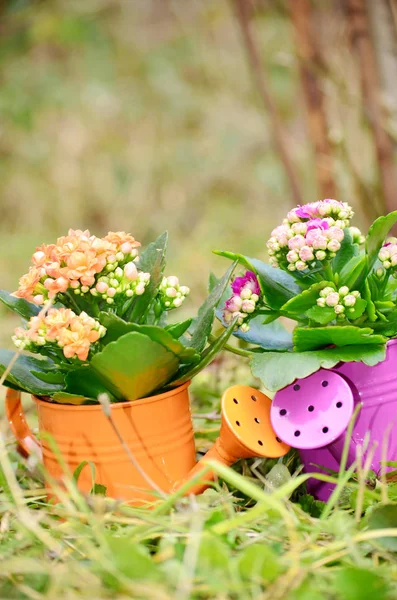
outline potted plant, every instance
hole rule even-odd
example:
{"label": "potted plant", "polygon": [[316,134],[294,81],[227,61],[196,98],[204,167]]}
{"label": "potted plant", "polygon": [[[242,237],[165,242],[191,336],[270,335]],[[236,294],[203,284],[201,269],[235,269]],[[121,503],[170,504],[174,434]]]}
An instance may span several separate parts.
{"label": "potted plant", "polygon": [[[86,231],[72,230],[53,244],[39,246],[33,255],[31,268],[20,280],[16,293],[0,292],[0,301],[23,318],[23,326],[17,328],[13,337],[18,352],[0,350],[0,373],[8,390],[6,407],[9,421],[22,449],[27,453],[35,451],[42,455],[48,472],[56,481],[62,477],[62,468],[57,457],[58,451],[72,472],[85,460],[95,465],[98,482],[106,486],[108,495],[135,500],[146,497],[139,488],[169,491],[177,481],[182,480],[195,465],[195,451],[187,388],[192,377],[212,361],[229,337],[232,327],[208,343],[216,307],[229,281],[234,265],[214,287],[195,318],[167,324],[167,316],[182,305],[189,293],[189,288],[180,284],[177,276],[165,276],[167,232],[139,253],[140,244],[129,234],[118,232],[99,238]],[[37,406],[40,432],[47,434],[38,443],[27,425],[21,405],[21,391],[32,394]],[[79,486],[87,492],[92,486],[91,469],[84,469],[79,478]]]}
{"label": "potted plant", "polygon": [[[273,230],[267,244],[269,263],[230,252],[215,252],[241,264],[247,272],[233,280],[222,311],[217,314],[226,326],[237,318],[234,335],[245,342],[245,348],[237,351],[249,356],[252,371],[266,389],[276,393],[272,408],[272,422],[277,435],[285,442],[299,449],[306,469],[319,470],[313,463],[336,472],[339,468],[346,430],[356,404],[361,401],[362,406],[355,423],[349,449],[349,463],[354,462],[356,445],[361,444],[367,435],[371,437],[364,456],[370,453],[370,468],[379,472],[382,455],[382,444],[387,443],[386,459],[397,460],[397,429],[391,417],[397,410],[397,375],[394,366],[397,352],[397,237],[386,238],[397,219],[397,211],[376,219],[365,238],[351,223],[353,211],[347,203],[327,199],[291,209],[281,225]],[[332,488],[327,484],[312,481],[310,490],[322,499],[327,499]],[[291,334],[282,324],[285,318],[295,323]]]}

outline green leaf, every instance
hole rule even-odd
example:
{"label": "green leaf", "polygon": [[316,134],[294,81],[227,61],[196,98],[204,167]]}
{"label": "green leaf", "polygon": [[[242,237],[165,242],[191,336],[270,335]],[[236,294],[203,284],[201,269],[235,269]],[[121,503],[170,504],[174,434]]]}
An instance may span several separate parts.
{"label": "green leaf", "polygon": [[168,232],[163,232],[155,241],[150,244],[142,251],[138,265],[140,270],[151,273],[150,283],[146,286],[145,292],[135,300],[130,314],[128,320],[134,322],[139,322],[144,316],[156,295],[162,279],[165,266],[165,257],[168,239]]}
{"label": "green leaf", "polygon": [[216,251],[215,254],[234,260],[238,261],[249,270],[256,272],[263,293],[269,306],[274,309],[279,309],[291,298],[300,293],[302,288],[298,285],[293,277],[288,273],[280,269],[271,267],[271,266],[259,260],[247,257],[240,254],[235,254],[231,252],[222,252]]}
{"label": "green leaf", "polygon": [[180,339],[187,330],[188,330],[192,323],[193,320],[194,319],[190,318],[186,320],[185,321],[174,324],[169,325],[165,327],[165,330],[169,332],[173,337],[175,339]]}
{"label": "green leaf", "polygon": [[[178,373],[176,379],[172,381],[172,387],[175,387],[184,383],[190,380],[212,362],[212,361],[225,345],[232,333],[235,325],[232,323],[229,328],[224,330],[222,334],[215,339],[206,349],[202,354],[200,362],[192,367],[183,367]],[[170,383],[167,387],[171,387]]]}
{"label": "green leaf", "polygon": [[[63,384],[47,382],[40,379],[34,374],[35,372],[43,374],[50,372],[54,372],[56,368],[55,364],[51,361],[47,359],[39,360],[33,357],[24,355],[20,355],[17,359],[6,379],[6,384],[10,383],[15,386],[29,393],[41,396],[51,395],[63,388]],[[11,351],[0,349],[0,376],[4,373],[9,363],[13,360],[15,353]]]}
{"label": "green leaf", "polygon": [[111,402],[120,401],[124,400],[124,397],[117,387],[94,371],[94,369],[89,365],[85,365],[68,373],[65,378],[65,384],[66,392],[76,397],[83,397],[95,399],[97,401],[98,396],[104,393],[108,394]]}
{"label": "green leaf", "polygon": [[350,566],[340,568],[336,573],[332,586],[338,595],[338,599],[343,600],[364,600],[369,599],[383,600],[389,597],[388,595],[389,587],[387,581],[375,572],[365,568],[361,568]]}
{"label": "green leaf", "polygon": [[29,320],[32,316],[36,316],[40,311],[40,307],[38,307],[34,304],[29,302],[24,299],[15,297],[5,290],[0,290],[0,301],[12,310],[24,318],[24,319]]}
{"label": "green leaf", "polygon": [[362,328],[351,326],[327,326],[329,327],[305,328],[296,328],[293,333],[294,350],[298,352],[302,352],[333,345],[338,346],[344,346],[368,344],[381,344],[387,341],[385,337],[373,334],[373,330],[369,328]]}
{"label": "green leaf", "polygon": [[127,323],[115,315],[106,313],[100,313],[100,322],[106,327],[107,331],[105,336],[101,341],[105,344],[115,341],[124,335],[132,331],[138,332],[148,336],[153,341],[159,343],[172,352],[178,357],[181,363],[195,363],[199,361],[200,357],[199,353],[193,348],[187,347],[173,337],[172,334],[161,327],[153,325],[140,325],[133,323]]}
{"label": "green leaf", "polygon": [[244,333],[239,330],[233,334],[236,337],[243,340],[248,343],[255,344],[266,350],[287,350],[292,348],[292,337],[291,333],[287,331],[280,321],[274,321],[268,324],[263,324],[263,316],[259,315],[249,322],[250,330]]}
{"label": "green leaf", "polygon": [[397,211],[394,211],[385,216],[382,216],[376,219],[370,228],[366,240],[366,251],[368,262],[368,270],[370,270],[376,261],[378,253],[385,239],[393,225],[397,222]]}
{"label": "green leaf", "polygon": [[362,283],[367,272],[367,257],[360,255],[358,256],[353,256],[343,268],[340,272],[339,286],[347,286],[350,290],[357,289]]}
{"label": "green leaf", "polygon": [[194,323],[194,328],[190,342],[190,346],[200,352],[204,349],[212,329],[213,323],[215,316],[215,311],[227,287],[233,272],[237,264],[236,260],[226,272],[213,289],[201,307],[198,312],[198,316]]}
{"label": "green leaf", "polygon": [[70,393],[62,391],[56,393],[52,395],[52,399],[55,403],[59,404],[78,405],[98,403],[99,402],[91,398]]}
{"label": "green leaf", "polygon": [[[380,505],[372,510],[368,518],[368,528],[371,530],[378,530],[392,528],[397,528],[397,504],[383,504],[385,505]],[[397,551],[397,537],[381,537],[375,541],[388,550],[395,552]]]}
{"label": "green leaf", "polygon": [[146,335],[133,331],[108,344],[102,352],[95,354],[91,361],[90,367],[104,383],[109,382],[122,396],[126,400],[133,400],[146,397],[159,388],[169,382],[178,369],[179,365],[178,357],[162,345],[153,341]]}
{"label": "green leaf", "polygon": [[[129,580],[140,580],[144,582],[153,582],[158,581],[161,577],[161,572],[155,562],[153,562],[149,552],[145,547],[127,536],[121,536],[111,532],[103,534],[104,541],[108,547],[108,558],[103,564],[99,561],[98,563],[100,571],[104,572],[104,580],[107,585],[117,590],[124,589],[124,585],[116,575],[118,571],[120,573]],[[111,572],[106,572],[105,566],[108,561],[111,561],[113,567]]]}
{"label": "green leaf", "polygon": [[218,536],[207,533],[201,537],[197,561],[198,572],[203,577],[214,576],[214,573],[219,572],[219,575],[224,574],[227,569],[231,559],[229,546],[220,538]]}
{"label": "green leaf", "polygon": [[241,554],[238,561],[238,570],[241,578],[245,581],[251,583],[255,582],[258,584],[265,582],[272,582],[280,575],[283,569],[279,556],[267,545],[257,543],[248,546]]}
{"label": "green leaf", "polygon": [[367,306],[367,301],[362,298],[357,298],[354,306],[352,307],[346,308],[345,312],[346,316],[349,320],[353,320],[357,319],[363,315]]}
{"label": "green leaf", "polygon": [[326,307],[328,306],[322,307],[317,305],[306,311],[306,316],[310,319],[322,325],[326,325],[335,319],[336,315],[334,309],[331,307]]}
{"label": "green leaf", "polygon": [[332,269],[334,273],[339,273],[342,269],[345,264],[353,257],[358,255],[359,251],[358,245],[353,243],[352,235],[349,228],[344,229],[344,237],[341,243],[341,247],[332,262]]}
{"label": "green leaf", "polygon": [[64,384],[64,373],[58,370],[50,371],[38,371],[32,370],[31,373],[35,376],[41,381],[43,381],[47,383]]}
{"label": "green leaf", "polygon": [[298,498],[300,499],[298,502],[302,509],[313,517],[316,518],[320,518],[325,506],[324,502],[317,500],[309,494],[306,494]]}
{"label": "green leaf", "polygon": [[361,361],[372,367],[385,359],[386,351],[386,346],[369,344],[331,348],[309,352],[270,352],[253,355],[250,362],[251,369],[254,376],[259,378],[268,391],[277,391],[292,383],[297,379],[306,377],[322,368],[330,369],[340,362],[357,362]]}
{"label": "green leaf", "polygon": [[304,314],[309,309],[316,305],[316,301],[319,297],[320,291],[326,287],[330,287],[335,289],[335,285],[331,282],[323,281],[314,284],[307,289],[292,298],[281,307],[281,311],[284,313],[288,313],[291,317]]}

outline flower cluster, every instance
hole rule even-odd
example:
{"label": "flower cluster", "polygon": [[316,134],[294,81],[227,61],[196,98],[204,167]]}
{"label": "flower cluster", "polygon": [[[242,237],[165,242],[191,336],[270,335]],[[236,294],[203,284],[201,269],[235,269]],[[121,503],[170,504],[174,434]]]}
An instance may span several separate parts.
{"label": "flower cluster", "polygon": [[46,315],[39,315],[31,318],[27,325],[27,329],[20,327],[16,329],[13,338],[14,343],[17,347],[37,352],[41,346],[47,345],[61,349],[65,358],[70,359],[77,358],[81,361],[85,361],[90,351],[91,345],[95,343],[106,334],[106,329],[97,321],[84,312],[77,315],[70,309],[62,308],[51,308]]}
{"label": "flower cluster", "polygon": [[308,220],[328,218],[332,220],[331,224],[343,229],[349,225],[350,220],[354,214],[352,209],[348,203],[342,202],[332,199],[326,199],[320,201],[309,203],[303,206],[299,206],[288,213],[286,221],[291,224]]}
{"label": "flower cluster", "polygon": [[378,257],[381,262],[383,267],[387,270],[391,269],[395,269],[397,265],[397,238],[393,237],[389,237],[385,242],[379,252]]}
{"label": "flower cluster", "polygon": [[339,202],[335,200],[324,200],[298,207],[289,212],[282,224],[274,229],[267,244],[271,264],[275,267],[279,266],[292,271],[303,271],[316,265],[316,261],[322,262],[332,259],[341,246],[344,235],[344,229],[349,225],[349,221],[353,214],[351,207],[346,203]]}
{"label": "flower cluster", "polygon": [[189,296],[190,291],[189,287],[181,285],[180,286],[178,277],[174,276],[163,277],[163,278],[159,288],[159,300],[163,310],[167,311],[181,306],[188,294]]}
{"label": "flower cluster", "polygon": [[[129,296],[139,293],[143,293],[142,288],[148,282],[149,276],[139,279],[135,263],[137,259],[139,243],[130,235],[124,232],[110,232],[103,238],[97,238],[88,231],[74,230],[70,229],[67,236],[60,237],[55,244],[44,244],[37,248],[32,258],[32,264],[28,273],[20,278],[18,290],[13,294],[41,306],[48,298],[55,298],[60,294],[72,291],[77,295],[90,293],[94,295],[103,294],[107,300],[112,300],[116,293],[122,292]],[[109,280],[102,280],[98,290],[98,282],[103,276],[107,276]]]}
{"label": "flower cluster", "polygon": [[228,324],[237,317],[237,326],[241,331],[246,332],[249,330],[249,325],[244,321],[255,312],[261,294],[259,283],[255,274],[251,271],[247,271],[244,276],[235,278],[231,286],[233,294],[226,302],[223,311],[223,318],[225,323]]}
{"label": "flower cluster", "polygon": [[345,311],[349,312],[355,305],[358,298],[360,298],[360,293],[357,291],[350,291],[347,286],[343,286],[337,291],[331,287],[327,287],[320,291],[320,296],[317,300],[317,305],[321,307],[332,307],[339,318],[345,318]]}

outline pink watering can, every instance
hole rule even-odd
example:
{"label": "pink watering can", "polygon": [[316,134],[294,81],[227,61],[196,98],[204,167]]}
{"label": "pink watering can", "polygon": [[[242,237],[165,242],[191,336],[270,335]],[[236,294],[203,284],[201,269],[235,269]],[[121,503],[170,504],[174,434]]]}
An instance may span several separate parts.
{"label": "pink watering can", "polygon": [[[386,459],[390,461],[397,460],[397,339],[388,342],[386,358],[383,362],[371,367],[360,362],[342,363],[331,370],[321,369],[315,373],[288,386],[277,393],[272,403],[271,414],[272,425],[278,437],[284,442],[298,449],[306,472],[324,472],[323,466],[326,470],[338,471],[346,436],[346,431],[356,405],[361,402],[361,409],[355,422],[349,446],[347,467],[356,459],[356,447],[368,437],[369,441],[363,460],[371,449],[373,453],[370,469],[379,473],[384,451],[383,445],[387,444]],[[326,501],[332,492],[334,485],[311,479],[308,483],[308,492],[321,500]]]}

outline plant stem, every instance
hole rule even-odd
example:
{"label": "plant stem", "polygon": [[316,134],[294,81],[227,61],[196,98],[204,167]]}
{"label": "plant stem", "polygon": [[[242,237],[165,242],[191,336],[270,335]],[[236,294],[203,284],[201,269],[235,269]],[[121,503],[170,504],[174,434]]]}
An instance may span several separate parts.
{"label": "plant stem", "polygon": [[[228,344],[225,344],[223,348],[228,351],[234,354],[248,358],[250,358],[251,357],[253,353],[249,351],[233,347]],[[212,343],[217,338],[214,336],[212,334],[209,338]]]}
{"label": "plant stem", "polygon": [[324,270],[325,278],[326,276],[327,281],[334,282],[334,278],[332,268],[329,262],[327,264]]}

